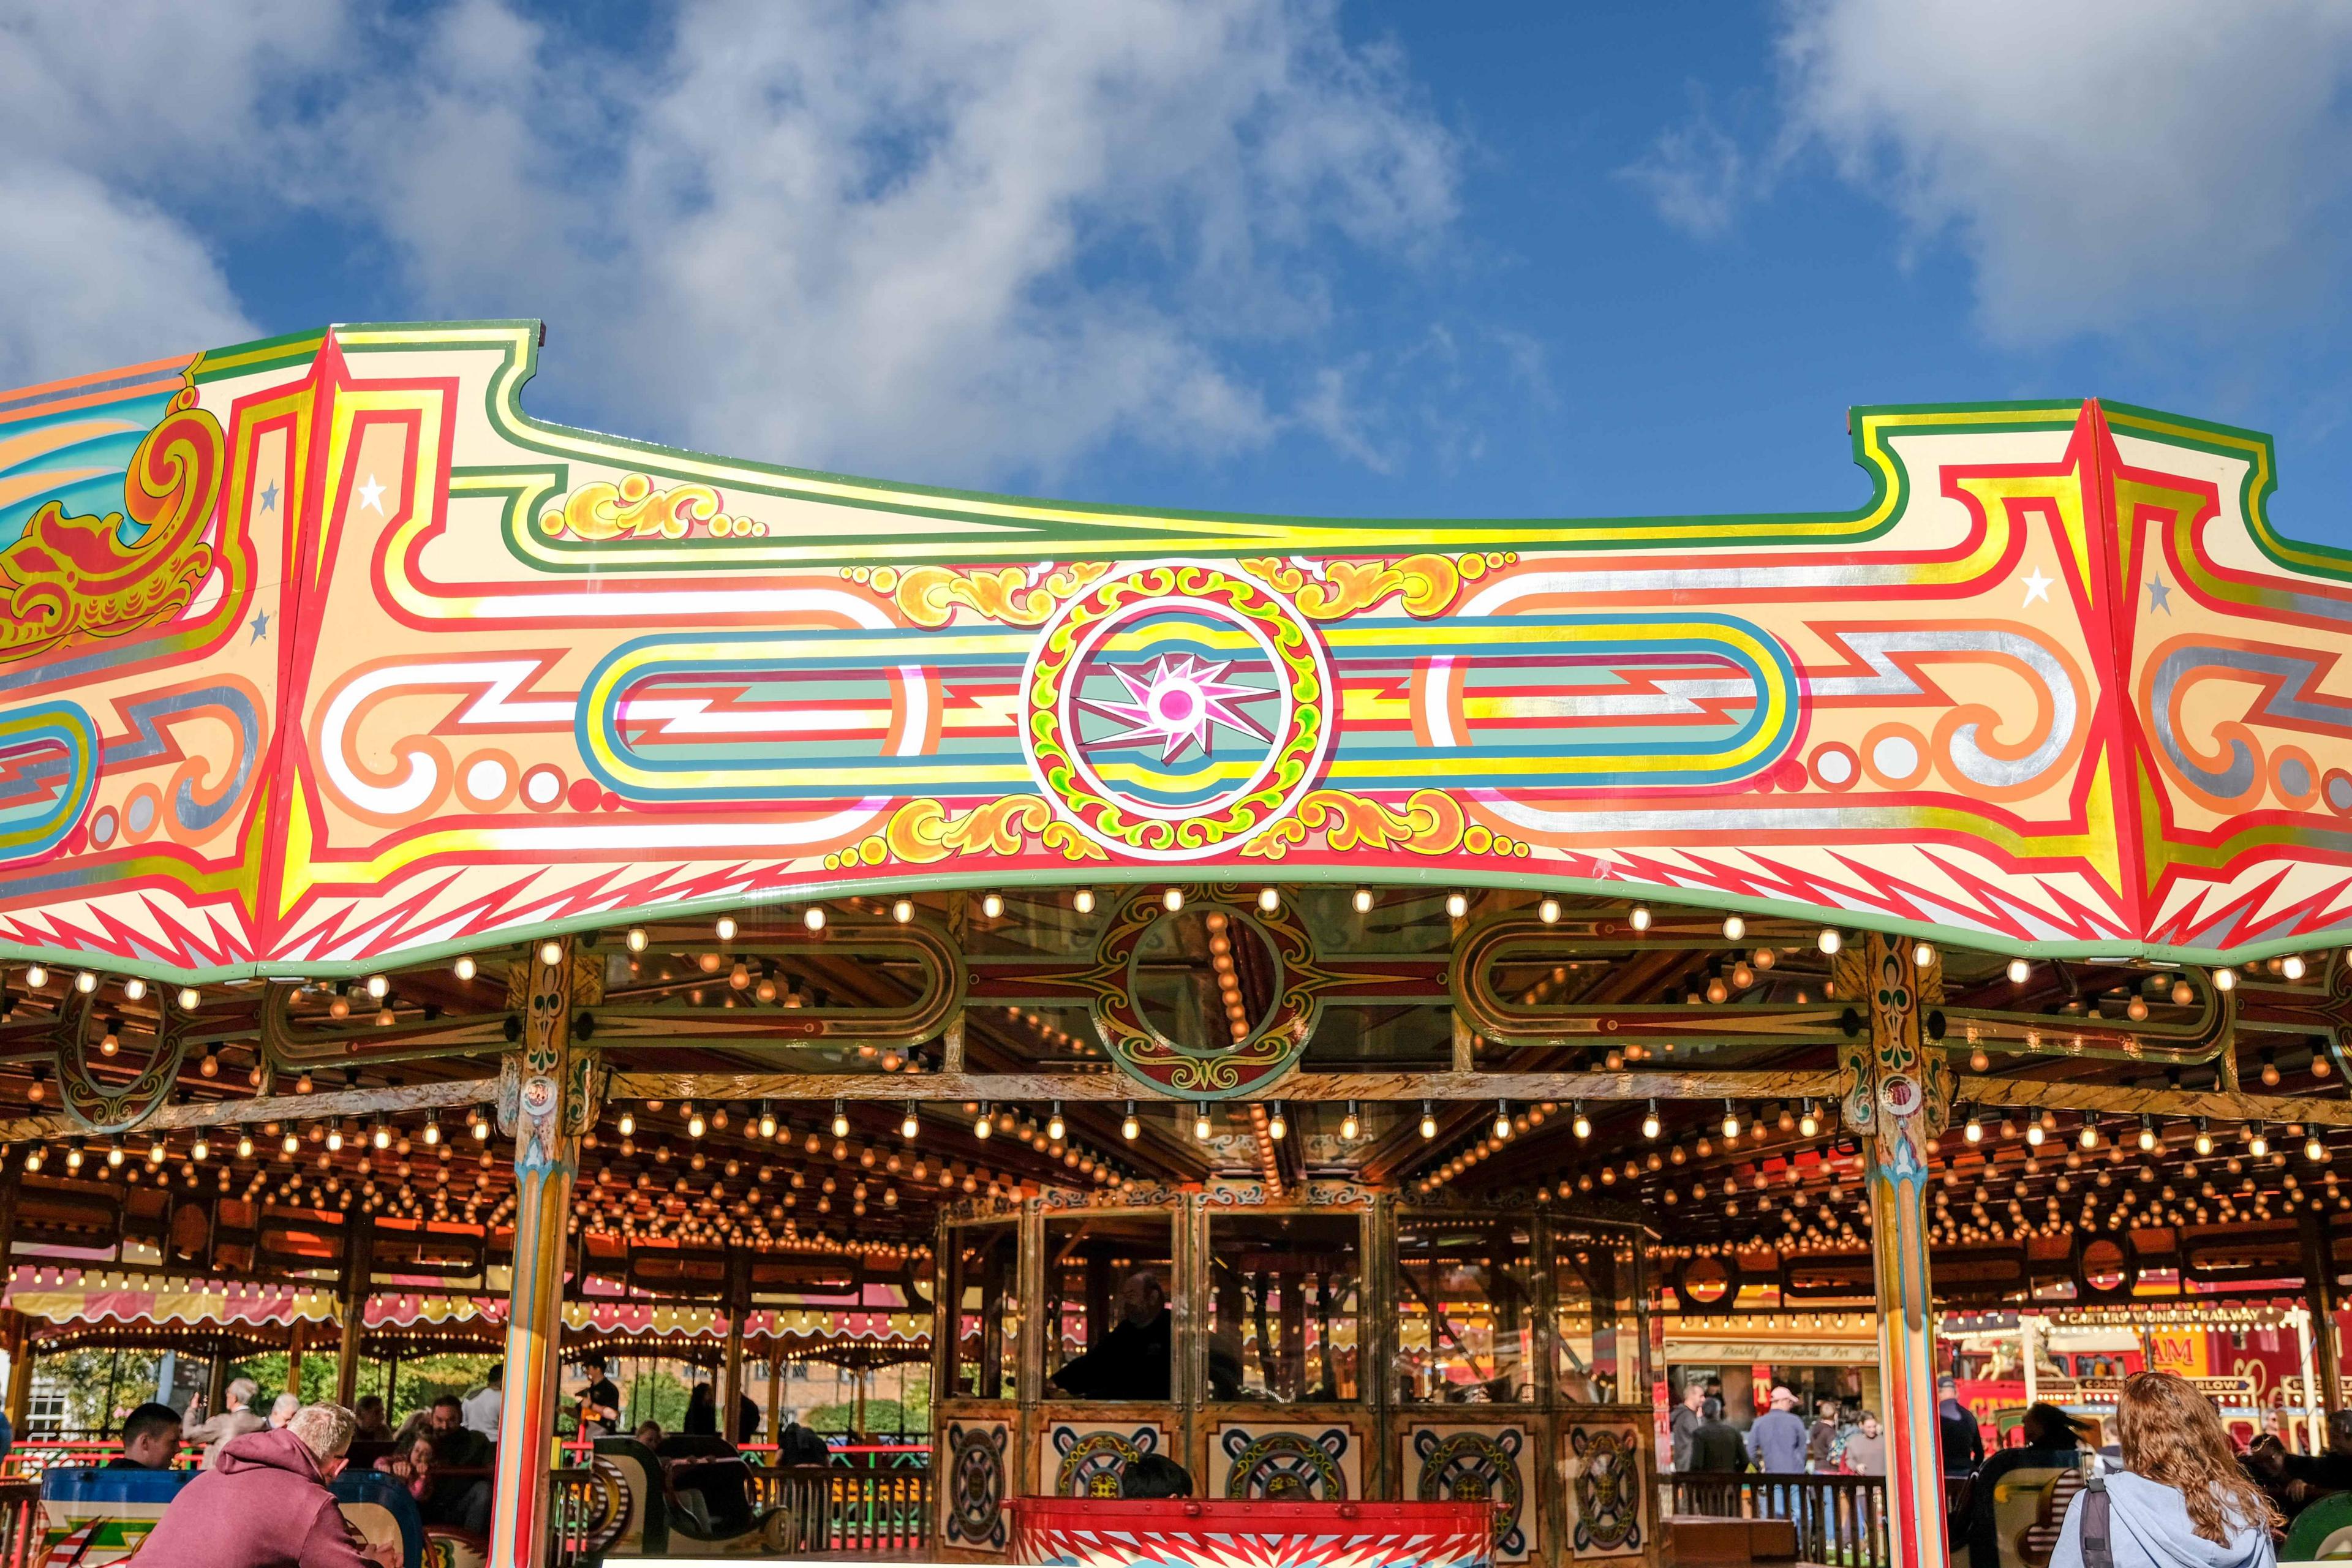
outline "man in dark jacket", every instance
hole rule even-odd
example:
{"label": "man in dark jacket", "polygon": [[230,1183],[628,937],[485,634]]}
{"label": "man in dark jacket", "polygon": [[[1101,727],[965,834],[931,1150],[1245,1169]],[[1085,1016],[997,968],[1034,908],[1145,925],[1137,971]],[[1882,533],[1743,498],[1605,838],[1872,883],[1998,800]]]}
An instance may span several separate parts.
{"label": "man in dark jacket", "polygon": [[1103,1342],[1064,1365],[1047,1380],[1073,1397],[1128,1401],[1165,1401],[1170,1397],[1172,1325],[1162,1288],[1155,1273],[1144,1269],[1128,1278],[1120,1292],[1122,1321],[1103,1337]]}
{"label": "man in dark jacket", "polygon": [[287,1427],[249,1433],[228,1440],[214,1467],[189,1482],[171,1502],[139,1552],[142,1568],[247,1568],[254,1564],[296,1564],[299,1568],[381,1568],[362,1553],[327,1484],[342,1468],[356,1421],[351,1412],[334,1405],[305,1407]]}
{"label": "man in dark jacket", "polygon": [[1938,1379],[1938,1415],[1944,1474],[1948,1478],[1970,1477],[1983,1461],[1985,1450],[1976,1415],[1958,1399],[1957,1380],[1948,1374]]}
{"label": "man in dark jacket", "polygon": [[1691,1432],[1689,1470],[1694,1479],[1679,1495],[1687,1499],[1685,1505],[1697,1513],[1718,1516],[1738,1516],[1741,1511],[1735,1478],[1748,1468],[1749,1458],[1742,1434],[1723,1419],[1723,1401],[1709,1396],[1702,1401],[1700,1423]]}
{"label": "man in dark jacket", "polygon": [[1701,1423],[1705,1392],[1698,1381],[1692,1379],[1685,1383],[1682,1401],[1671,1414],[1669,1425],[1672,1468],[1678,1472],[1692,1470],[1691,1437]]}
{"label": "man in dark jacket", "polygon": [[170,1470],[173,1467],[182,1438],[182,1415],[170,1406],[151,1401],[135,1407],[125,1419],[120,1433],[124,1452],[104,1467],[110,1469]]}

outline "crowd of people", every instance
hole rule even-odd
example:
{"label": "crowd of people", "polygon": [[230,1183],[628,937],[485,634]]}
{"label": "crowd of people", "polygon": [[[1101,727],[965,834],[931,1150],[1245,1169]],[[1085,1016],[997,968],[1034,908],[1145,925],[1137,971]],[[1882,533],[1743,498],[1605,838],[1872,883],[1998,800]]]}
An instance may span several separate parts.
{"label": "crowd of people", "polygon": [[1883,1475],[1885,1470],[1885,1437],[1876,1415],[1853,1402],[1828,1397],[1818,1399],[1811,1421],[1798,1415],[1799,1396],[1785,1384],[1771,1388],[1767,1408],[1744,1433],[1727,1419],[1721,1383],[1693,1381],[1685,1384],[1682,1401],[1670,1418],[1672,1465],[1677,1473],[1734,1475],[1748,1472]]}

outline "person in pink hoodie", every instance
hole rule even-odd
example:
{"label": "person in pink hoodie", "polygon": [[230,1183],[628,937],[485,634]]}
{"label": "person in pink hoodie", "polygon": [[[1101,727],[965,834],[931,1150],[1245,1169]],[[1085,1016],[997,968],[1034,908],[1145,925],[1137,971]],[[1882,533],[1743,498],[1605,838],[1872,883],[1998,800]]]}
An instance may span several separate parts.
{"label": "person in pink hoodie", "polygon": [[302,1408],[285,1427],[248,1433],[227,1441],[216,1463],[179,1491],[139,1552],[141,1568],[383,1568],[362,1552],[326,1483],[341,1471],[356,1426],[355,1415],[341,1406],[324,1404]]}

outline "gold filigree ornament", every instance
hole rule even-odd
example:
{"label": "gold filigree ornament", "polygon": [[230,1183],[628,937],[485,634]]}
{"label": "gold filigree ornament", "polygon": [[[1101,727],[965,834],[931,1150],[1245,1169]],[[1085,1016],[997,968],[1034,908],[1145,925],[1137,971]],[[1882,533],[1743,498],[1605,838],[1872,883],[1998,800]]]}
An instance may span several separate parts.
{"label": "gold filigree ornament", "polygon": [[881,830],[827,858],[827,868],[836,869],[854,865],[878,866],[889,863],[930,864],[960,855],[1016,856],[1024,852],[1031,841],[1067,860],[1108,860],[1107,852],[1053,813],[1045,802],[1037,796],[1008,796],[983,803],[962,814],[951,816],[942,803],[926,796],[898,807]]}
{"label": "gold filigree ornament", "polygon": [[1526,858],[1530,847],[1469,820],[1460,802],[1444,789],[1422,789],[1413,793],[1400,810],[1344,791],[1323,789],[1308,793],[1293,811],[1241,847],[1241,855],[1279,860],[1319,833],[1330,852],[1400,850],[1433,857],[1463,852],[1505,858]]}
{"label": "gold filigree ornament", "polygon": [[621,538],[677,540],[699,533],[716,539],[765,537],[768,525],[752,518],[733,516],[723,510],[719,492],[709,485],[688,482],[662,490],[646,473],[628,473],[616,483],[600,480],[583,484],[541,512],[538,527],[547,537],[597,542]]}
{"label": "gold filigree ornament", "polygon": [[1002,624],[1026,626],[1041,626],[1065,602],[1111,570],[1108,562],[1078,562],[1057,567],[960,568],[932,565],[900,568],[889,566],[845,568],[844,576],[892,596],[898,610],[912,625],[933,629],[947,626],[960,606]]}
{"label": "gold filigree ornament", "polygon": [[1240,564],[1290,599],[1300,613],[1314,620],[1335,620],[1357,614],[1395,595],[1407,614],[1423,619],[1442,615],[1452,606],[1463,584],[1517,560],[1516,552],[1488,552],[1453,556],[1426,552],[1391,559],[1320,561],[1313,572],[1286,558],[1244,559]]}

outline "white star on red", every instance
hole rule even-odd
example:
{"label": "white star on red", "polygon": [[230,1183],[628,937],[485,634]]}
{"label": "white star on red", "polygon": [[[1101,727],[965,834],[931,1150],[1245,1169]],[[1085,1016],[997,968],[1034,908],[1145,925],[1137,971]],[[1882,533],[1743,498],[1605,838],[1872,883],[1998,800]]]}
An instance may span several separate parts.
{"label": "white star on red", "polygon": [[1235,704],[1273,695],[1269,690],[1224,680],[1232,660],[1213,664],[1188,654],[1175,653],[1158,656],[1138,672],[1114,666],[1111,671],[1128,690],[1131,702],[1079,698],[1081,707],[1124,724],[1125,728],[1093,742],[1099,745],[1161,744],[1161,763],[1172,762],[1192,745],[1209,752],[1213,724],[1260,741],[1271,741],[1272,735]]}

